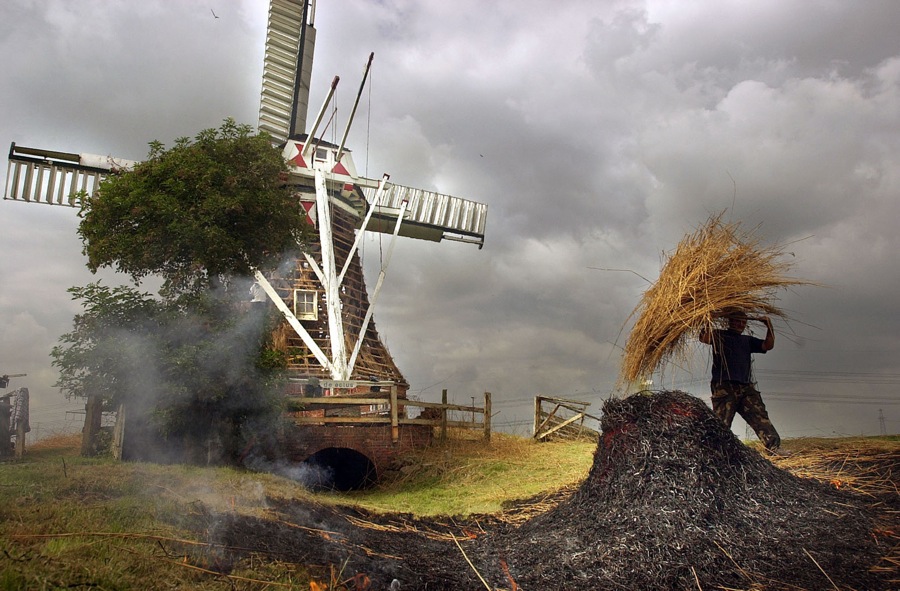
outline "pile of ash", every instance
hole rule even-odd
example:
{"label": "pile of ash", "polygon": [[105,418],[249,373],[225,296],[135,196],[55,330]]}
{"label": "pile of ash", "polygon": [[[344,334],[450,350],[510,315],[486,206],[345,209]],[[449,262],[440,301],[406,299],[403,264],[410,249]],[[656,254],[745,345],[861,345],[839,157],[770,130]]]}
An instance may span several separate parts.
{"label": "pile of ash", "polygon": [[888,582],[870,569],[889,552],[888,540],[877,539],[874,518],[861,499],[812,480],[798,478],[778,468],[736,438],[701,400],[679,391],[638,393],[625,399],[608,401],[603,408],[602,434],[589,475],[573,496],[519,527],[479,539],[476,566],[496,588],[573,590],[594,589],[888,589]]}

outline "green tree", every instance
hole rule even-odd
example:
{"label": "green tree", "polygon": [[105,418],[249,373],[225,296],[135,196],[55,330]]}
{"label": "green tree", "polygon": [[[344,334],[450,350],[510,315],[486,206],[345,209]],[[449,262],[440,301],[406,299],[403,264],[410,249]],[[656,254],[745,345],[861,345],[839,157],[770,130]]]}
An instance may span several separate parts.
{"label": "green tree", "polygon": [[251,128],[228,119],[218,130],[208,129],[199,133],[193,141],[181,137],[170,150],[158,142],[152,142],[148,159],[136,165],[133,170],[110,176],[101,184],[96,194],[82,199],[81,222],[78,230],[91,271],[108,266],[137,280],[156,274],[164,279],[162,294],[198,293],[230,276],[248,275],[256,268],[270,268],[287,252],[309,236],[304,213],[282,180],[287,164],[266,135],[251,135]]}

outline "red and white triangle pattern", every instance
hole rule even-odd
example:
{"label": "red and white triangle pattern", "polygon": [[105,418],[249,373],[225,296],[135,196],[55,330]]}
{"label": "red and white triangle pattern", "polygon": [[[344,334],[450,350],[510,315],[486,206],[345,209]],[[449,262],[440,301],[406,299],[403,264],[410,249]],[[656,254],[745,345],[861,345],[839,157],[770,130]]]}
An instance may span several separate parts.
{"label": "red and white triangle pattern", "polygon": [[306,212],[307,218],[307,222],[314,227],[317,227],[317,222],[316,201],[300,201],[300,204]]}
{"label": "red and white triangle pattern", "polygon": [[302,155],[304,144],[296,142],[290,142],[294,146],[287,149],[288,154],[287,161],[293,165],[300,168],[309,168]]}

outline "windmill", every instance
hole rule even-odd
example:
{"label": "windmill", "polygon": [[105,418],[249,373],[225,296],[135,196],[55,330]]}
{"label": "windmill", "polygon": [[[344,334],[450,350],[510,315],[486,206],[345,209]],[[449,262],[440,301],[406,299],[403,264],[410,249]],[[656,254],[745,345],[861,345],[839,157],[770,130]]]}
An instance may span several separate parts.
{"label": "windmill", "polygon": [[[382,287],[395,242],[399,236],[431,241],[454,240],[483,246],[487,206],[473,201],[392,183],[387,174],[377,180],[360,177],[345,143],[373,58],[369,56],[359,93],[339,144],[327,142],[317,135],[339,79],[335,77],[324,103],[307,133],[306,124],[315,39],[315,0],[270,0],[258,129],[267,132],[280,147],[290,170],[286,180],[316,228],[318,240],[276,274],[255,273],[257,293],[271,300],[285,318],[282,340],[289,355],[289,368],[298,386],[323,384],[352,390],[358,383],[389,382],[405,389],[408,385],[379,336],[373,322],[373,310]],[[133,166],[135,162],[114,157],[72,153],[19,146],[11,144],[4,199],[78,207],[77,193],[93,193],[107,174]],[[365,232],[383,233],[391,238],[371,296],[365,284],[358,250]]]}

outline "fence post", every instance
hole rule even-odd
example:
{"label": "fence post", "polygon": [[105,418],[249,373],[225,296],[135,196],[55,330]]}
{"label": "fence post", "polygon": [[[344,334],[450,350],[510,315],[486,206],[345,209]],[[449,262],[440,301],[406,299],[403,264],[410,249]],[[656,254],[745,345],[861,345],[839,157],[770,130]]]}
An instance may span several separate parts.
{"label": "fence post", "polygon": [[542,400],[541,396],[535,396],[534,412],[533,435],[534,438],[537,438],[538,434],[538,430],[541,424],[541,416]]}
{"label": "fence post", "polygon": [[390,394],[391,429],[392,443],[396,443],[399,441],[398,400],[398,389],[396,384],[392,384]]}
{"label": "fence post", "polygon": [[121,461],[123,458],[126,416],[124,403],[120,403],[118,409],[112,435],[111,448],[112,454],[115,459]]}
{"label": "fence post", "polygon": [[442,389],[442,403],[440,425],[440,441],[445,443],[447,435],[447,410],[446,406],[448,401],[447,389]]}
{"label": "fence post", "polygon": [[15,457],[20,459],[24,457],[25,451],[26,425],[24,421],[18,421],[16,429],[16,434]]}
{"label": "fence post", "polygon": [[483,416],[484,430],[484,440],[489,443],[491,439],[491,416],[492,412],[491,407],[491,392],[484,392],[484,412]]}

